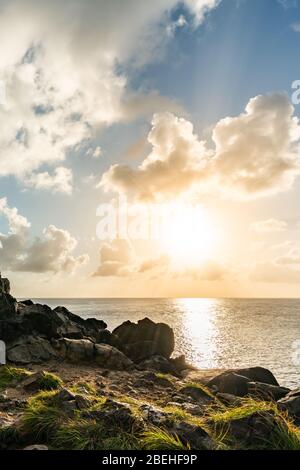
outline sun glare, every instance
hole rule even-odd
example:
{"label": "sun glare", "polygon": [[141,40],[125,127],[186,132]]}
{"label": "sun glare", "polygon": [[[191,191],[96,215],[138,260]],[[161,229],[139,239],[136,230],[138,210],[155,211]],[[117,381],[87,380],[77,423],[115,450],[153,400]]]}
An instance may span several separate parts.
{"label": "sun glare", "polygon": [[188,207],[182,204],[176,204],[170,209],[169,216],[165,218],[162,233],[162,246],[164,251],[170,258],[174,266],[182,268],[197,267],[213,256],[218,244],[220,236],[220,231],[212,219],[204,208],[197,206]]}

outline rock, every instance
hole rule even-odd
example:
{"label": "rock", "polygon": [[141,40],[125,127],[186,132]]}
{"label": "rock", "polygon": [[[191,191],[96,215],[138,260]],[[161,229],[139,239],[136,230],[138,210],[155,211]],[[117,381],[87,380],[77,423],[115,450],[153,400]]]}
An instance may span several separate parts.
{"label": "rock", "polygon": [[34,305],[34,302],[32,300],[28,299],[29,300],[23,300],[20,302],[19,303],[26,306],[30,306]]}
{"label": "rock", "polygon": [[216,444],[213,440],[204,429],[197,425],[191,424],[184,421],[181,421],[174,424],[171,431],[185,444],[190,446],[192,450],[212,450],[216,448]]}
{"label": "rock", "polygon": [[112,333],[118,337],[122,345],[122,351],[135,362],[139,362],[153,355],[158,355],[169,359],[174,349],[174,332],[169,326],[163,323],[155,323],[146,317],[145,319],[138,321],[137,324],[129,321],[125,322],[114,330]]}
{"label": "rock", "polygon": [[288,413],[290,417],[292,417],[296,424],[300,426],[300,396],[298,395],[292,395],[288,394],[285,398],[280,399],[277,403],[278,408],[282,411]]}
{"label": "rock", "polygon": [[133,415],[129,405],[122,403],[116,401],[108,398],[106,402],[100,409],[93,411],[82,412],[82,417],[93,419],[104,422],[108,427],[117,427],[117,428],[127,432],[131,432],[141,430],[143,426],[142,420],[137,417]]}
{"label": "rock", "polygon": [[21,387],[22,385],[24,389],[28,391],[35,391],[39,390],[40,386],[40,383],[43,378],[44,374],[42,371],[40,371],[38,372],[33,374],[26,378],[21,382]]}
{"label": "rock", "polygon": [[140,410],[142,414],[143,419],[148,423],[155,426],[162,427],[166,426],[166,425],[172,421],[172,415],[173,414],[164,412],[157,408],[151,405],[146,404],[142,404],[144,405],[141,405]]}
{"label": "rock", "polygon": [[57,400],[60,402],[70,401],[75,400],[76,396],[76,394],[72,393],[72,392],[65,388],[62,388],[56,395]]}
{"label": "rock", "polygon": [[3,396],[4,395],[0,396],[0,412],[6,412],[4,411],[14,410],[17,408],[21,408],[27,403],[26,399],[11,399],[7,397],[4,398]]}
{"label": "rock", "polygon": [[230,371],[245,377],[249,379],[249,381],[254,382],[258,382],[271,385],[278,386],[279,386],[279,384],[276,379],[272,373],[272,372],[267,369],[260,367],[254,367],[250,368],[237,369]]}
{"label": "rock", "polygon": [[56,347],[57,345],[60,357],[68,361],[75,363],[87,361],[94,361],[94,344],[92,341],[85,339],[75,340],[77,339],[69,339],[65,338],[58,341]]}
{"label": "rock", "polygon": [[209,381],[206,385],[210,388],[215,388],[217,392],[229,394],[234,395],[239,397],[243,397],[247,395],[248,391],[248,384],[250,379],[244,376],[239,375],[233,372],[226,372],[221,374]]}
{"label": "rock", "polygon": [[84,319],[79,316],[74,314],[64,307],[59,306],[55,308],[53,312],[54,312],[58,315],[62,322],[62,325],[59,330],[59,335],[67,338],[74,339],[80,339],[85,336],[91,338],[96,342],[99,334],[106,328],[107,328],[107,324],[101,320],[96,319],[92,318]]}
{"label": "rock", "polygon": [[171,358],[170,361],[171,364],[176,371],[181,372],[179,371],[194,370],[195,368],[195,367],[187,363],[184,355],[181,355],[175,358]]}
{"label": "rock", "polygon": [[296,397],[300,396],[300,388],[292,390],[288,393],[288,397]]}
{"label": "rock", "polygon": [[180,391],[180,392],[185,395],[190,397],[194,400],[198,402],[200,402],[204,404],[213,403],[216,399],[208,393],[203,389],[200,387],[190,385],[182,387]]}
{"label": "rock", "polygon": [[81,395],[76,395],[75,398],[76,406],[78,410],[83,410],[91,406],[91,400],[88,399],[88,398]]}
{"label": "rock", "polygon": [[232,443],[241,442],[244,446],[255,449],[264,448],[264,446],[268,446],[274,437],[279,436],[283,429],[287,429],[287,426],[285,422],[280,416],[276,415],[271,411],[260,411],[243,418],[233,420],[226,423],[218,423],[218,425],[223,432],[227,432],[226,439],[230,440]]}
{"label": "rock", "polygon": [[290,389],[283,387],[272,385],[256,382],[248,382],[248,395],[252,397],[258,398],[262,400],[272,400],[276,401],[286,396],[290,391]]}
{"label": "rock", "polygon": [[227,393],[216,393],[216,396],[219,401],[227,406],[239,406],[242,404],[242,400],[238,397],[234,395]]}
{"label": "rock", "polygon": [[171,361],[162,356],[158,356],[156,355],[144,360],[138,364],[138,368],[141,370],[153,370],[158,372],[167,373],[175,373],[175,369],[172,364]]}
{"label": "rock", "polygon": [[0,274],[0,295],[10,295],[10,281],[6,278],[2,278],[1,273]]}
{"label": "rock", "polygon": [[24,448],[23,450],[34,451],[46,451],[50,449],[45,445],[39,444],[34,444],[36,445],[31,445]]}
{"label": "rock", "polygon": [[57,359],[58,357],[57,351],[53,348],[50,342],[45,339],[41,337],[36,338],[32,336],[28,336],[19,338],[19,340],[12,344],[8,345],[7,352],[7,357],[8,361],[20,364],[40,363],[45,362],[52,359]]}
{"label": "rock", "polygon": [[105,329],[98,332],[100,333],[97,336],[97,343],[101,343],[108,344],[117,348],[118,349],[120,349],[120,345],[121,346],[119,338],[108,330]]}
{"label": "rock", "polygon": [[95,361],[99,366],[113,369],[118,370],[125,370],[133,368],[133,362],[120,351],[114,347],[110,345],[106,344],[95,344]]}

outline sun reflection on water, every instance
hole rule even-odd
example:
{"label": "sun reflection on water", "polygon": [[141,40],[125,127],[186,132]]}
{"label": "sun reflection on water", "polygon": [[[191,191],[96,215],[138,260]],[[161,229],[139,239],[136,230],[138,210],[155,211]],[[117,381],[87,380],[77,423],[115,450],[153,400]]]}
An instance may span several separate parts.
{"label": "sun reflection on water", "polygon": [[173,301],[181,315],[182,323],[182,343],[176,346],[182,351],[184,348],[188,354],[192,359],[193,364],[199,367],[207,368],[215,366],[215,358],[217,351],[217,347],[219,332],[215,320],[216,304],[218,300],[212,299],[193,299],[177,299]]}

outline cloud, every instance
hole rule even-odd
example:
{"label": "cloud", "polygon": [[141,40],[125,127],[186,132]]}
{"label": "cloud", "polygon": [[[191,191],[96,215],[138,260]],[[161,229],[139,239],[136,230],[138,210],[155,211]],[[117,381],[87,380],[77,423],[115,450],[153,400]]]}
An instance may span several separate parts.
{"label": "cloud", "polygon": [[[62,163],[71,150],[90,140],[99,127],[153,113],[155,110],[178,109],[178,105],[153,90],[148,93],[133,92],[128,84],[128,78],[123,70],[125,65],[138,55],[153,61],[163,41],[164,26],[172,9],[181,4],[176,0],[153,0],[149,2],[126,0],[110,2],[105,0],[63,0],[44,1],[26,0],[0,0],[0,43],[6,45],[0,56],[0,80],[6,85],[6,101],[0,108],[0,177],[13,175],[22,183],[41,189],[70,192],[71,177],[66,184],[62,184],[58,175],[51,177],[47,166],[56,168],[61,173]],[[185,4],[200,23],[208,9],[215,7],[217,2],[210,0],[186,0]],[[156,39],[157,47],[153,46]]]}
{"label": "cloud", "polygon": [[274,262],[263,262],[257,264],[250,274],[250,279],[256,282],[271,283],[279,283],[292,284],[300,282],[300,269],[296,269],[292,267],[284,265]]}
{"label": "cloud", "polygon": [[100,263],[93,275],[95,277],[108,277],[112,276],[121,277],[131,274],[134,255],[133,250],[131,244],[127,240],[117,239],[109,243],[105,243],[101,246],[100,251]]}
{"label": "cloud", "polygon": [[291,29],[292,27],[293,31],[298,32],[300,32],[300,22],[296,22],[298,23],[292,23],[291,25]]}
{"label": "cloud", "polygon": [[248,103],[244,112],[235,118],[228,117],[218,122],[212,131],[213,149],[209,149],[207,143],[200,140],[195,133],[191,122],[167,112],[154,115],[148,141],[152,148],[151,152],[136,169],[126,165],[113,165],[102,177],[100,185],[105,191],[111,190],[131,194],[139,200],[167,199],[191,191],[200,191],[204,193],[220,194],[226,198],[245,200],[266,196],[290,189],[300,172],[300,125],[287,96],[283,94],[272,94],[253,98]]}
{"label": "cloud", "polygon": [[297,0],[277,0],[278,3],[286,10],[290,8],[294,8],[297,7]]}
{"label": "cloud", "polygon": [[255,222],[251,224],[250,229],[251,231],[259,233],[276,232],[281,232],[286,230],[287,228],[287,223],[284,221],[275,219],[271,219],[260,221]]}
{"label": "cloud", "polygon": [[64,272],[72,272],[79,266],[87,261],[88,255],[74,256],[73,252],[77,245],[76,239],[72,237],[68,231],[63,230],[51,225],[43,230],[42,237],[37,237],[31,242],[29,230],[30,224],[25,217],[21,216],[16,208],[9,207],[5,198],[0,199],[0,214],[4,215],[8,219],[9,229],[8,234],[0,234],[0,264],[3,269],[12,271],[42,273],[49,272],[55,273]]}
{"label": "cloud", "polygon": [[300,282],[300,247],[298,243],[288,241],[276,246],[273,248],[282,252],[273,260],[269,260],[256,263],[250,274],[251,279],[257,282],[282,283],[291,284]]}
{"label": "cloud", "polygon": [[195,181],[205,180],[207,172],[208,161],[210,154],[205,147],[204,143],[200,141],[194,133],[192,124],[183,118],[179,118],[171,113],[155,114],[152,120],[152,128],[148,136],[148,142],[153,147],[150,153],[136,170],[126,165],[113,165],[102,177],[100,184],[105,190],[112,190],[131,193],[141,200],[151,200],[160,195],[167,197],[174,197],[179,193],[188,190]]}
{"label": "cloud", "polygon": [[139,274],[140,273],[146,273],[157,269],[161,269],[165,270],[166,268],[170,266],[170,259],[169,257],[165,255],[161,255],[161,256],[155,258],[143,260],[140,264],[137,270]]}
{"label": "cloud", "polygon": [[26,185],[35,187],[37,189],[45,190],[49,190],[54,193],[61,192],[59,193],[72,194],[72,189],[73,175],[72,170],[64,167],[58,167],[54,169],[53,175],[48,172],[37,173],[33,173],[25,182]]}
{"label": "cloud", "polygon": [[214,260],[208,260],[202,264],[198,267],[185,269],[184,271],[178,271],[174,273],[174,277],[192,278],[193,280],[215,282],[224,280],[225,276],[229,274],[230,269],[224,265]]}

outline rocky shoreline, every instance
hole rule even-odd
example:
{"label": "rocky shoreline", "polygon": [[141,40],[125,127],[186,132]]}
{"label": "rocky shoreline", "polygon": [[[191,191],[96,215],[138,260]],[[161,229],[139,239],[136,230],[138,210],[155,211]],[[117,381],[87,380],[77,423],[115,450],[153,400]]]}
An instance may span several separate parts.
{"label": "rocky shoreline", "polygon": [[0,367],[0,449],[71,449],[129,450],[134,449],[165,450],[272,449],[300,449],[300,389],[292,390],[281,386],[269,370],[259,367],[221,371],[200,371],[187,364],[183,356],[172,358],[175,342],[173,330],[166,324],[153,322],[146,318],[137,323],[125,322],[110,333],[103,321],[92,318],[85,320],[62,307],[52,308],[34,303],[30,300],[19,302],[11,295],[9,281],[0,277],[0,339],[6,343],[8,364]]}

